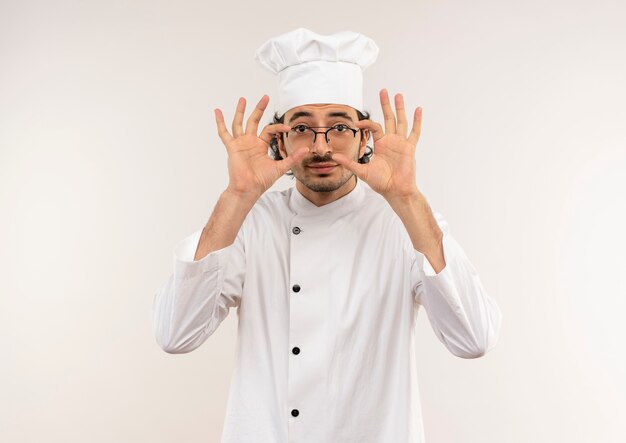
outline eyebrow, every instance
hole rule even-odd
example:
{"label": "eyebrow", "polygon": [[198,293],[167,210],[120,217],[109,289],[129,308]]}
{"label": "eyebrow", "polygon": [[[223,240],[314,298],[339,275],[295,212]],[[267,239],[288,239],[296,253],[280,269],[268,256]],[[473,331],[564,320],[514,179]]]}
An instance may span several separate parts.
{"label": "eyebrow", "polygon": [[[348,114],[345,112],[341,111],[337,111],[335,112],[331,112],[327,114],[326,113],[326,117],[340,117],[345,118],[351,121],[353,121],[352,117]],[[289,120],[288,123],[289,124],[296,119],[302,117],[311,117],[314,115],[309,112],[305,111],[300,111],[295,113],[294,113]]]}

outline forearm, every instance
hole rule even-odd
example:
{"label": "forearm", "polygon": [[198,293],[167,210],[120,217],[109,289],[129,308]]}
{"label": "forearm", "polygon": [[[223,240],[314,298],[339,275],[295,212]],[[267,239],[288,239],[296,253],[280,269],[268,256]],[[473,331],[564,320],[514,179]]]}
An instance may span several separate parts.
{"label": "forearm", "polygon": [[415,192],[410,196],[402,197],[385,197],[394,211],[399,217],[408,233],[414,248],[426,256],[434,271],[438,273],[446,266],[443,250],[443,233],[438,224],[426,199],[422,193],[416,188]]}
{"label": "forearm", "polygon": [[422,276],[421,283],[417,288],[417,300],[427,311],[429,320],[437,336],[454,355],[465,358],[475,358],[483,355],[496,344],[499,334],[502,315],[495,301],[488,294],[476,270],[459,244],[450,234],[445,222],[438,215],[437,217],[445,233],[443,240],[446,257],[446,269],[436,276]]}
{"label": "forearm", "polygon": [[244,196],[233,192],[227,189],[221,194],[209,219],[202,232],[194,258],[195,261],[200,260],[210,253],[230,245],[234,242],[246,216],[257,200],[257,196]]}
{"label": "forearm", "polygon": [[155,295],[153,306],[154,331],[157,342],[163,350],[169,353],[184,353],[192,351],[198,347],[216,330],[231,308],[239,305],[245,266],[245,257],[241,240],[238,234],[231,246],[209,255],[200,261],[192,261],[194,252],[197,248],[201,232],[196,231],[175,245],[174,252],[175,260],[173,272],[165,284],[161,286]]}

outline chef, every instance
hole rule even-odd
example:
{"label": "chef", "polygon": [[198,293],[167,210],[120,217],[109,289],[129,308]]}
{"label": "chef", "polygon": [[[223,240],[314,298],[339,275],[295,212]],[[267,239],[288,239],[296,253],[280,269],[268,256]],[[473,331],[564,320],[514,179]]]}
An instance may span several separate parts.
{"label": "chef", "polygon": [[[451,353],[462,358],[479,358],[496,345],[502,316],[494,300],[487,294],[475,269],[440,214],[433,211],[416,184],[415,151],[421,128],[421,108],[416,108],[409,126],[401,93],[394,96],[393,105],[385,88],[379,94],[385,125],[370,120],[363,108],[363,70],[377,59],[378,47],[370,38],[350,31],[323,36],[303,28],[269,39],[255,54],[260,64],[277,75],[278,87],[274,122],[258,129],[270,97],[263,96],[244,124],[245,99],[240,99],[229,131],[220,109],[214,110],[218,133],[228,153],[229,183],[222,192],[206,225],[175,245],[173,273],[154,296],[154,334],[163,351],[174,354],[194,351],[212,335],[233,307],[238,317],[235,371],[232,377],[221,443],[415,443],[424,441],[415,358],[416,318],[423,307],[436,336]],[[265,192],[285,172],[293,175],[296,185],[286,190]],[[373,150],[366,145],[371,137]]]}

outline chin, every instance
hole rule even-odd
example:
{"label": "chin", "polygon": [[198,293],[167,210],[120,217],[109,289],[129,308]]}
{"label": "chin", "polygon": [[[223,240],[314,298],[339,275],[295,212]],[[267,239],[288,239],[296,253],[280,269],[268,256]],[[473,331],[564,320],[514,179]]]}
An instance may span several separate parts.
{"label": "chin", "polygon": [[296,176],[296,177],[304,186],[312,191],[317,192],[333,192],[339,189],[343,186],[353,177],[352,172],[343,176],[339,179],[333,179],[335,180],[329,178],[331,174],[321,175],[313,179],[306,178],[303,180]]}
{"label": "chin", "polygon": [[335,191],[341,187],[341,184],[331,183],[311,183],[303,182],[303,183],[306,187],[312,191],[317,192],[331,192]]}

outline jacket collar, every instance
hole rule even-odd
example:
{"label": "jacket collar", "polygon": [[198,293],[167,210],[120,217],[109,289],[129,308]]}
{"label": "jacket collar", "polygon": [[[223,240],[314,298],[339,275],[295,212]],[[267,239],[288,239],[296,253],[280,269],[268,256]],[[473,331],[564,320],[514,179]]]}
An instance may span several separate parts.
{"label": "jacket collar", "polygon": [[364,190],[362,182],[357,177],[357,180],[355,188],[342,197],[328,204],[318,207],[301,194],[295,186],[290,189],[289,203],[290,209],[298,215],[315,217],[320,216],[331,218],[338,218],[357,209],[362,204],[364,197]]}

